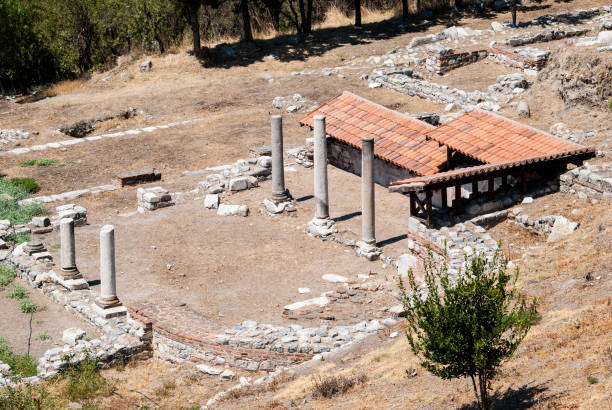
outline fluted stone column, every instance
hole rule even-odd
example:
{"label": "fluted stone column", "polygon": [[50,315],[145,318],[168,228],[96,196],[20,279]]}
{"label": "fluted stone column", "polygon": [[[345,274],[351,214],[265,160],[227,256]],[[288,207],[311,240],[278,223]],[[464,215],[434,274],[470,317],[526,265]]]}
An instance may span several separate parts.
{"label": "fluted stone column", "polygon": [[327,164],[327,150],[326,137],[325,116],[321,115],[314,115],[314,180],[315,202],[315,218],[322,219],[329,219],[328,191]]}
{"label": "fluted stone column", "polygon": [[290,198],[285,187],[284,175],[283,144],[282,121],[282,117],[279,115],[275,115],[271,117],[271,142],[272,164],[272,201],[278,204],[286,201]]}
{"label": "fluted stone column", "polygon": [[374,137],[370,136],[366,136],[362,138],[362,158],[361,169],[362,191],[362,241],[367,244],[372,245],[376,243],[375,234],[375,202],[374,179]]}
{"label": "fluted stone column", "polygon": [[100,296],[96,301],[97,306],[104,310],[119,307],[122,305],[119,299],[117,298],[115,273],[115,251],[114,228],[112,225],[104,225],[100,232],[100,273],[101,291]]}
{"label": "fluted stone column", "polygon": [[61,266],[60,275],[63,280],[80,279],[82,277],[76,265],[75,245],[74,226],[74,220],[70,218],[65,218],[60,221],[60,252]]}

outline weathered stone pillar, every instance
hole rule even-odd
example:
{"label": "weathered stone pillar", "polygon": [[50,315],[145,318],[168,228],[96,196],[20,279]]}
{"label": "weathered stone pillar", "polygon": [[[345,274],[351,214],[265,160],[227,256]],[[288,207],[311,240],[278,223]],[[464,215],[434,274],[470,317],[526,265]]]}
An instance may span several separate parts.
{"label": "weathered stone pillar", "polygon": [[374,179],[374,137],[370,136],[366,136],[362,138],[362,158],[361,169],[362,191],[362,241],[371,245],[376,243],[375,234],[375,202]]}
{"label": "weathered stone pillar", "polygon": [[327,148],[325,122],[325,116],[321,115],[314,115],[314,188],[315,210],[315,216],[308,225],[308,231],[315,236],[325,237],[335,232],[334,221],[329,218],[328,188],[327,167]]}
{"label": "weathered stone pillar", "polygon": [[287,201],[289,197],[285,187],[284,175],[283,144],[282,121],[282,117],[279,115],[275,115],[271,117],[271,143],[272,165],[272,201],[276,203],[276,204]]}
{"label": "weathered stone pillar", "polygon": [[321,115],[314,115],[314,180],[315,202],[315,218],[321,219],[325,219],[329,218],[328,189],[327,166],[327,150],[326,137],[325,116]]}
{"label": "weathered stone pillar", "polygon": [[60,275],[63,280],[80,279],[82,277],[76,265],[75,247],[74,224],[74,220],[70,218],[65,218],[60,220],[60,252],[61,266]]}
{"label": "weathered stone pillar", "polygon": [[114,227],[111,225],[104,225],[100,232],[100,273],[101,291],[100,296],[96,301],[96,305],[99,309],[97,311],[106,317],[110,317],[122,314],[125,314],[125,308],[117,297],[116,287],[115,256],[115,250]]}
{"label": "weathered stone pillar", "polygon": [[375,260],[381,254],[381,250],[376,247],[375,228],[375,202],[374,179],[374,137],[370,136],[364,136],[362,140],[361,181],[362,179],[362,240],[357,242],[357,254],[371,260]]}

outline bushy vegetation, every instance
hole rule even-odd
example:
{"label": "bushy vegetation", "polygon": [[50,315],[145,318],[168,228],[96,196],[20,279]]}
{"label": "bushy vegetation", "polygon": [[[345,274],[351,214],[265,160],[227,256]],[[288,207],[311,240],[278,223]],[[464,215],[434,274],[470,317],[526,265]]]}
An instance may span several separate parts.
{"label": "bushy vegetation", "polygon": [[0,264],[0,288],[4,287],[8,285],[12,282],[16,275],[15,274],[15,269],[12,267],[8,265],[2,264]]}
{"label": "bushy vegetation", "polygon": [[29,299],[25,299],[20,302],[20,310],[24,313],[35,313],[38,309],[39,311],[39,306],[37,305]]}
{"label": "bushy vegetation", "polygon": [[[10,366],[12,375],[19,375],[23,377],[28,377],[38,374],[36,369],[37,365],[36,359],[29,355],[21,355],[13,353],[5,339],[0,336],[0,361]],[[0,408],[3,408],[0,404]]]}
{"label": "bushy vegetation", "polygon": [[[186,31],[191,31],[194,39],[194,52],[199,51],[199,38],[214,40],[231,37],[251,41],[253,37],[252,32],[296,32],[309,35],[314,24],[324,20],[326,11],[333,7],[348,15],[353,15],[363,7],[374,9],[387,9],[402,8],[404,17],[408,16],[408,1],[356,0],[167,0],[2,0],[0,7],[0,93],[29,90],[37,85],[80,76],[94,69],[102,69],[114,65],[116,57],[135,51],[164,52],[181,43]],[[447,0],[414,1],[412,9],[447,7],[454,3]],[[356,16],[355,25],[361,25]]]}
{"label": "bushy vegetation", "polygon": [[355,386],[366,382],[368,377],[364,374],[360,374],[355,376],[345,376],[343,375],[313,378],[313,397],[318,397],[329,398],[334,396],[343,394]]}
{"label": "bushy vegetation", "polygon": [[8,235],[7,236],[6,241],[11,244],[16,245],[20,244],[24,242],[27,242],[31,240],[31,234],[28,232],[13,232]]}
{"label": "bushy vegetation", "polygon": [[95,359],[87,359],[77,364],[70,364],[63,374],[64,385],[62,390],[67,397],[72,401],[87,399],[91,398],[95,395],[106,396],[112,394],[115,389],[115,384],[101,375],[98,370],[98,361]]}
{"label": "bushy vegetation", "polygon": [[428,291],[423,294],[419,289],[412,271],[408,272],[409,293],[400,278],[399,286],[402,293],[408,324],[407,336],[411,349],[421,360],[421,365],[433,374],[444,379],[471,377],[479,408],[489,409],[491,405],[489,395],[491,383],[501,363],[512,356],[532,325],[538,318],[534,301],[527,305],[524,298],[514,287],[519,273],[517,268],[514,274],[507,273],[508,267],[505,257],[499,249],[490,261],[483,253],[466,259],[466,267],[454,281],[449,275],[446,263],[437,264],[430,252],[425,264],[424,280]]}
{"label": "bushy vegetation", "polygon": [[8,296],[13,299],[17,299],[19,300],[24,299],[27,295],[26,291],[21,285],[15,284],[10,288]]}
{"label": "bushy vegetation", "polygon": [[[40,188],[36,181],[30,178],[13,178],[9,180],[0,179],[0,194],[6,194],[6,197],[0,197],[0,220],[8,219],[14,225],[28,223],[32,217],[47,214],[47,210],[38,204],[29,204],[20,206],[17,201],[30,197],[33,193],[37,192]],[[13,239],[21,239],[24,235],[15,234]]]}
{"label": "bushy vegetation", "polygon": [[0,409],[25,409],[30,410],[51,409],[56,408],[55,401],[44,385],[35,385],[27,383],[16,387],[7,386],[0,389]]}

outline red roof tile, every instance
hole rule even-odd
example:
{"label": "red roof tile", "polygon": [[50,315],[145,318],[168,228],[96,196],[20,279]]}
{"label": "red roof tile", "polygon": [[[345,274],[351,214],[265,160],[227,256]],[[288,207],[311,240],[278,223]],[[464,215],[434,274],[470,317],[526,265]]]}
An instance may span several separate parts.
{"label": "red roof tile", "polygon": [[374,136],[375,156],[420,175],[432,175],[441,171],[446,166],[446,149],[434,141],[427,140],[425,134],[435,127],[362,98],[349,92],[345,92],[325,103],[299,121],[301,125],[309,125],[312,129],[314,121],[313,116],[320,114],[326,116],[326,131],[330,138],[336,139],[360,149],[361,145],[361,137],[370,135]]}
{"label": "red roof tile", "polygon": [[570,151],[582,151],[585,147],[559,139],[551,135],[492,113],[478,110],[473,110],[427,133],[427,138],[435,141],[463,154],[485,163],[490,164],[538,157]]}

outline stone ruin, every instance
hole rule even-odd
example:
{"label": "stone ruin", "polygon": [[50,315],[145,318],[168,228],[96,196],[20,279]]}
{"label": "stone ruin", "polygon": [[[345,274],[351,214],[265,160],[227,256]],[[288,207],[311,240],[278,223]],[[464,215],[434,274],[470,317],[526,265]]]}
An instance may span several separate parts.
{"label": "stone ruin", "polygon": [[137,192],[138,212],[153,211],[160,208],[164,208],[175,204],[167,189],[157,186],[159,187],[142,188],[138,188]]}

